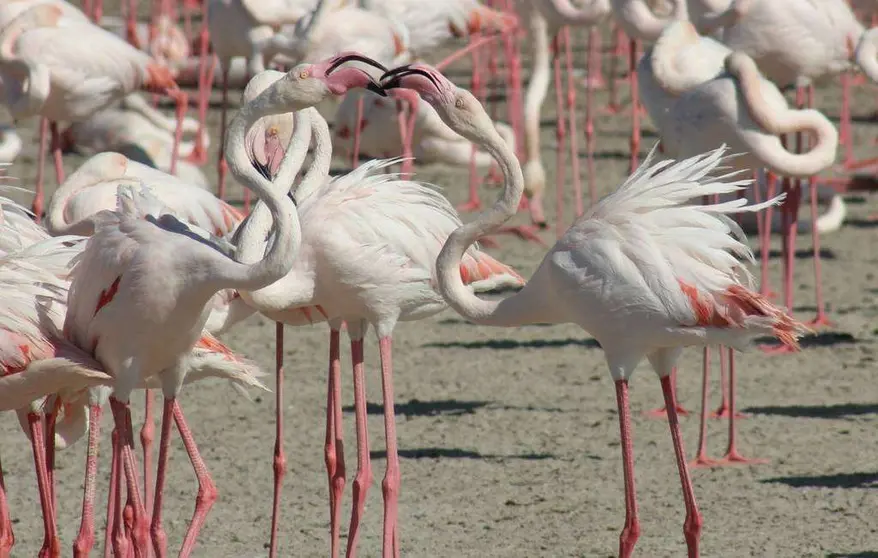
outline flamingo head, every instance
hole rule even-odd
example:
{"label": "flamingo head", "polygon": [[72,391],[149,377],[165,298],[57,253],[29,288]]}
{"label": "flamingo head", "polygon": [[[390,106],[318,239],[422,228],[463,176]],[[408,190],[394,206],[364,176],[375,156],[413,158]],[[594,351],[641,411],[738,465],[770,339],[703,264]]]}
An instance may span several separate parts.
{"label": "flamingo head", "polygon": [[310,64],[301,64],[295,67],[286,75],[287,79],[294,81],[300,93],[308,96],[315,105],[330,95],[339,96],[354,88],[364,88],[385,97],[384,92],[374,79],[367,72],[360,68],[342,65],[347,62],[359,62],[386,72],[385,67],[378,62],[356,52],[345,52],[318,63]]}
{"label": "flamingo head", "polygon": [[471,141],[480,141],[484,136],[486,130],[494,130],[493,122],[477,98],[468,91],[458,87],[433,67],[422,63],[400,66],[384,73],[380,81],[381,87],[386,90],[397,88],[403,88],[415,91],[434,108],[445,123],[458,133]]}

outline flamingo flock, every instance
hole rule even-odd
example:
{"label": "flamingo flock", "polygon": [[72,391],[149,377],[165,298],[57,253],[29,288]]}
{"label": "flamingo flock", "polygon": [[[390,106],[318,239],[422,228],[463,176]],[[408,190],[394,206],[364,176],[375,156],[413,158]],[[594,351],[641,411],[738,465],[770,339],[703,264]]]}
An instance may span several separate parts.
{"label": "flamingo flock", "polygon": [[[640,361],[647,360],[660,380],[669,428],[685,506],[683,532],[689,558],[701,556],[702,517],[690,472],[693,467],[762,462],[738,453],[734,352],[761,338],[774,338],[770,352],[798,351],[800,337],[829,322],[821,283],[820,236],[840,229],[845,219],[844,201],[817,176],[834,167],[839,144],[851,152],[849,70],[856,65],[871,79],[878,77],[878,38],[843,0],[668,0],[498,0],[489,4],[474,0],[256,0],[153,1],[149,21],[138,21],[138,2],[124,2],[120,17],[104,16],[101,0],[74,6],[63,0],[10,0],[0,3],[0,81],[3,102],[15,121],[0,131],[0,161],[13,161],[23,147],[14,127],[36,119],[39,136],[37,175],[0,183],[0,410],[14,410],[31,445],[43,525],[42,558],[63,555],[55,490],[56,452],[87,438],[80,527],[71,549],[75,557],[91,556],[98,542],[96,514],[101,416],[108,403],[113,420],[104,556],[167,557],[170,547],[164,523],[172,425],[180,436],[199,488],[179,556],[195,555],[201,529],[222,498],[183,409],[185,385],[214,377],[243,389],[266,390],[265,374],[219,339],[255,313],[276,322],[275,447],[264,474],[273,476],[268,556],[280,554],[280,512],[287,457],[284,445],[284,326],[329,325],[324,461],[329,488],[329,556],[356,557],[373,477],[367,421],[365,339],[371,326],[378,340],[386,464],[381,486],[383,504],[382,557],[406,555],[394,397],[393,334],[399,323],[423,320],[449,309],[476,325],[512,328],[535,324],[575,324],[600,344],[615,388],[620,434],[625,515],[617,555],[633,556],[641,528],[636,491],[629,382]],[[601,200],[597,196],[595,117],[631,118],[630,177]],[[701,434],[694,460],[688,460],[681,435],[676,365],[685,346],[703,348]],[[817,314],[811,322],[792,316],[795,240],[800,227],[813,236]],[[719,460],[706,456],[707,397],[712,347],[721,355],[723,406],[714,414],[730,420],[728,452]],[[488,253],[498,234],[508,233],[545,245],[545,256],[529,279]],[[350,339],[357,463],[351,478],[342,447],[341,331]],[[438,188],[417,179],[415,162],[469,168],[468,202],[456,209]],[[840,75],[845,89],[840,130],[813,105],[813,83]],[[776,304],[765,272],[772,232],[783,235],[783,304]],[[555,87],[555,162],[544,162],[539,125],[550,86]],[[16,540],[0,465],[0,558],[16,555]],[[611,59],[627,66],[627,77],[604,71],[601,30],[613,22]],[[662,141],[641,160],[641,114],[647,115]],[[220,134],[211,137],[207,119],[212,93],[221,89]],[[455,83],[448,68],[467,55],[472,59],[468,88]],[[587,31],[585,81],[573,54],[578,28]],[[747,266],[758,263],[743,230],[758,233],[762,271],[758,282]],[[155,389],[163,394],[157,460],[153,463]],[[130,408],[139,393],[145,400],[145,421],[136,437]],[[350,477],[353,503],[343,550],[342,500]],[[51,149],[57,186],[47,200],[43,164]],[[548,215],[543,204],[550,167],[554,166],[555,215]],[[66,177],[63,156],[72,150],[89,157]],[[630,81],[630,107],[621,111],[615,90],[623,79]],[[204,170],[210,145],[218,146],[215,182]],[[588,195],[581,188],[579,140],[584,140]],[[611,88],[611,106],[595,107],[594,89]],[[482,204],[482,183],[500,188],[496,203]],[[567,184],[573,191],[575,221],[564,222]],[[334,153],[352,164],[344,175],[330,172]],[[10,199],[24,189],[34,192],[29,209]],[[246,190],[242,200],[230,199],[229,177]],[[585,86],[585,117],[579,121],[578,82]],[[808,195],[810,220],[798,220],[802,195]],[[550,218],[554,218],[555,244],[544,242]],[[813,36],[813,42],[794,43],[784,33]],[[846,156],[841,169],[869,168]],[[243,89],[237,110],[230,101],[230,89]],[[523,72],[523,44],[531,51],[529,72]],[[498,290],[515,292],[502,298],[478,296]],[[465,224],[458,211],[481,212]],[[792,106],[784,94],[791,86],[798,90]],[[521,211],[530,224],[509,225]],[[810,17],[821,31],[801,31]],[[169,117],[161,95],[176,103]]]}

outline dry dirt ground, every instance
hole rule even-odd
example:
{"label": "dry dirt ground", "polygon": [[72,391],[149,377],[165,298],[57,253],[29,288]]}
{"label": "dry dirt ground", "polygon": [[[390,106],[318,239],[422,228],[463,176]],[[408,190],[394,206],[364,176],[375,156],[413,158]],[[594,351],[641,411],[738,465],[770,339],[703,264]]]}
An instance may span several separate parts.
{"label": "dry dirt ground", "polygon": [[[399,324],[395,338],[395,383],[402,482],[399,513],[401,554],[405,556],[606,557],[616,554],[624,513],[618,422],[613,388],[600,350],[589,336],[571,325],[494,329],[470,325],[449,311],[423,322]],[[704,518],[703,557],[877,557],[878,549],[878,392],[876,386],[878,291],[875,286],[878,255],[870,246],[876,230],[866,217],[878,209],[877,197],[859,193],[849,196],[849,224],[823,241],[826,295],[834,324],[807,338],[802,353],[770,357],[757,350],[738,356],[739,402],[748,416],[739,421],[742,453],[771,460],[768,464],[693,470],[695,490]],[[186,388],[181,399],[220,494],[200,538],[194,555],[217,558],[265,556],[269,537],[274,431],[274,395],[255,392],[249,401],[222,383],[203,383]],[[286,443],[289,471],[283,489],[280,556],[322,556],[328,549],[328,507],[323,455],[327,326],[286,329]],[[666,423],[641,416],[643,411],[661,405],[661,393],[655,376],[646,368],[632,383],[637,481],[642,528],[637,555],[652,558],[685,556],[682,497]],[[0,425],[3,463],[17,541],[13,556],[35,556],[42,534],[30,448],[11,412]],[[367,346],[367,373],[374,480],[368,498],[360,548],[362,557],[380,555],[382,514],[381,485],[385,463],[376,342],[370,337]],[[66,556],[78,528],[85,448],[82,443],[58,455],[58,518]],[[628,115],[598,117],[597,182],[601,194],[614,189],[626,175]],[[180,443],[174,442],[165,516],[172,550],[179,546],[191,513],[197,486]],[[266,319],[255,315],[224,338],[236,350],[272,371],[274,326]],[[856,151],[859,156],[874,155],[877,126],[868,118],[876,108],[874,87],[856,87]],[[346,531],[355,458],[349,352],[343,351],[347,477],[343,526]],[[546,249],[504,236],[494,254],[529,277]],[[804,320],[814,316],[812,254],[804,248],[797,259],[795,314]],[[681,365],[679,396],[686,407],[698,410],[701,350],[686,350]],[[418,177],[442,186],[455,203],[465,199],[466,171],[436,167],[418,169]],[[9,171],[27,186],[33,183],[36,121],[19,123],[27,147]],[[101,538],[106,485],[109,420],[105,418],[97,526]],[[544,115],[544,159],[554,180],[553,109],[550,102]],[[720,456],[726,445],[726,421],[710,420],[710,454]],[[820,106],[836,119],[840,96],[835,83],[820,89]],[[686,446],[693,455],[699,422],[694,414],[682,420]],[[777,285],[781,265],[776,254],[771,261],[771,280]],[[64,162],[70,173],[83,159],[69,155]],[[718,404],[718,384],[712,384],[712,407]],[[135,425],[140,424],[141,402],[135,404]],[[643,148],[649,148],[655,136],[646,136]],[[219,112],[209,115],[215,131]],[[497,191],[484,189],[486,199]]]}

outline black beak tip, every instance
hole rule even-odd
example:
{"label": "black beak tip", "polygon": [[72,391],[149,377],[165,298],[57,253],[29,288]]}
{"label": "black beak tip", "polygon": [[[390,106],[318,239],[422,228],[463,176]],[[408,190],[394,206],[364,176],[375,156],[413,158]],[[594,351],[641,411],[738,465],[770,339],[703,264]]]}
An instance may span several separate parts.
{"label": "black beak tip", "polygon": [[372,82],[367,85],[366,89],[383,97],[387,97],[387,94],[382,86],[376,83]]}

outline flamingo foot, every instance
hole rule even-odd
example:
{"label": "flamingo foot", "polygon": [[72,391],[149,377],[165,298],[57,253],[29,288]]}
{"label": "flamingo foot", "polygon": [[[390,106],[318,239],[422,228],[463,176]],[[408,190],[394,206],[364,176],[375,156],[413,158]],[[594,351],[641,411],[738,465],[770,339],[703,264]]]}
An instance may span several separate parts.
{"label": "flamingo foot", "polygon": [[817,314],[814,319],[813,319],[805,324],[812,327],[831,327],[835,325],[828,317],[824,311],[820,310]]}
{"label": "flamingo foot", "polygon": [[207,161],[207,153],[204,147],[200,145],[195,145],[190,153],[183,160],[187,162],[199,166],[204,165]]}
{"label": "flamingo foot", "polygon": [[[723,402],[715,411],[711,412],[708,416],[715,419],[722,418],[728,418],[730,414],[730,409],[727,403]],[[750,416],[744,413],[736,412],[735,414],[735,418],[747,418]]]}
{"label": "flamingo foot", "polygon": [[708,468],[716,466],[721,462],[715,459],[709,458],[702,450],[695,458],[689,462],[689,467],[698,468]]}
{"label": "flamingo foot", "polygon": [[616,115],[621,113],[624,107],[617,103],[610,103],[600,109],[599,112],[602,114]]}
{"label": "flamingo foot", "polygon": [[458,212],[471,212],[480,211],[482,208],[482,202],[478,199],[472,199],[464,203],[460,204],[456,208]]}
{"label": "flamingo foot", "polygon": [[716,466],[733,465],[743,465],[766,464],[771,461],[767,459],[755,458],[747,458],[742,456],[737,450],[733,448],[722,458],[715,463]]}
{"label": "flamingo foot", "polygon": [[[665,406],[661,408],[655,409],[643,412],[644,416],[655,419],[667,418],[667,410]],[[675,407],[678,415],[683,416],[687,416],[692,413],[678,404]]]}

